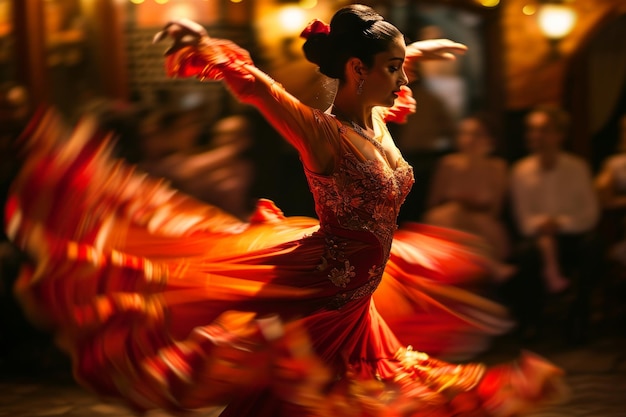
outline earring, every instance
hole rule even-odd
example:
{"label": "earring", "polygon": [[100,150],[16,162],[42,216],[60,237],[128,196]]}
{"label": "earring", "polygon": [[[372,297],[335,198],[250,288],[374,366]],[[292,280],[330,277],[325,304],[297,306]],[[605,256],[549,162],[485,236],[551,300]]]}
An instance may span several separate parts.
{"label": "earring", "polygon": [[361,95],[363,91],[364,79],[360,79],[359,83],[358,84],[357,91],[357,95]]}

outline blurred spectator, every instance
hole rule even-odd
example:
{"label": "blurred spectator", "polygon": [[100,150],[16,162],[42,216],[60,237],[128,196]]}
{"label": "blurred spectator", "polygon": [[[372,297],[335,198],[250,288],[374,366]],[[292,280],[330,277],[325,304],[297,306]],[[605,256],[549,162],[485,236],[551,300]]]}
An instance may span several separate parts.
{"label": "blurred spectator", "polygon": [[420,219],[425,209],[425,198],[434,168],[440,157],[451,149],[454,133],[455,123],[444,102],[436,95],[425,87],[421,75],[417,73],[407,73],[410,81],[409,86],[416,101],[418,111],[410,115],[405,124],[390,124],[390,128],[402,153],[404,158],[414,168],[415,184],[402,207],[399,219],[401,221],[414,221]]}
{"label": "blurred spectator", "polygon": [[[19,154],[16,141],[22,131],[26,126],[31,115],[31,106],[28,93],[24,87],[11,83],[0,85],[0,204],[2,216],[4,220],[4,209],[7,199],[10,185],[19,167]],[[10,296],[12,283],[16,276],[16,266],[18,259],[17,250],[11,246],[5,235],[4,228],[0,228],[0,296]]]}
{"label": "blurred spectator", "polygon": [[624,221],[626,217],[626,114],[620,118],[620,134],[615,155],[611,156],[605,160],[600,171],[597,176],[595,182],[596,188],[598,192],[600,203],[603,209],[603,229],[604,235],[611,244],[616,244],[611,248],[610,255],[611,259],[626,265],[626,240],[624,240]]}
{"label": "blurred spectator", "polygon": [[458,229],[483,237],[491,247],[496,258],[500,260],[506,259],[509,255],[510,244],[506,229],[501,220],[501,210],[507,192],[508,182],[507,162],[501,158],[492,156],[496,136],[494,124],[487,115],[477,114],[466,118],[460,122],[456,140],[457,152],[447,155],[440,160],[432,180],[427,202],[428,210],[424,216],[424,221],[431,224]]}
{"label": "blurred spectator", "polygon": [[249,192],[253,178],[253,163],[245,156],[252,143],[252,134],[247,117],[237,115],[226,117],[216,122],[212,128],[208,147],[199,146],[199,141],[202,136],[203,126],[201,114],[186,111],[151,115],[143,125],[141,139],[142,160],[138,165],[150,174],[168,179],[174,187],[201,200],[219,207],[242,219],[246,219],[251,213],[251,204]]}
{"label": "blurred spectator", "polygon": [[[25,126],[31,109],[27,92],[23,87],[10,83],[0,86],[0,200],[2,219],[4,219],[4,210],[10,185],[18,167],[17,151],[15,141]],[[0,228],[0,364],[14,354],[14,348],[25,335],[25,331],[31,326],[25,326],[25,322],[12,294],[12,287],[17,277],[20,260],[18,250],[10,244],[4,232],[4,228]]]}
{"label": "blurred spectator", "polygon": [[405,123],[396,127],[397,133],[397,143],[405,157],[409,155],[447,151],[451,148],[455,129],[455,121],[441,99],[425,88],[421,76],[417,73],[412,76],[407,74],[412,81],[408,85],[415,99],[418,111],[410,115]]}
{"label": "blurred spectator", "polygon": [[[467,87],[463,78],[460,74],[460,65],[462,57],[458,59],[452,60],[425,60],[421,62],[423,80],[425,87],[439,97],[444,103],[447,109],[453,118],[454,122],[458,122],[465,115],[467,104]],[[440,27],[436,25],[430,25],[423,28],[420,33],[420,39],[424,40],[429,39],[439,39],[448,37]]]}
{"label": "blurred spectator", "polygon": [[[66,370],[66,362],[62,359],[48,334],[38,331],[27,321],[13,294],[13,288],[23,261],[23,254],[7,240],[4,228],[0,228],[0,375],[46,372],[60,368]],[[17,139],[27,124],[32,114],[32,107],[27,89],[19,85],[9,83],[0,86],[0,202],[2,219],[4,219],[4,211],[11,183],[21,163]]]}
{"label": "blurred spectator", "polygon": [[596,240],[594,230],[598,217],[598,205],[588,164],[580,158],[561,150],[569,127],[569,115],[557,107],[542,107],[533,110],[526,116],[526,139],[531,155],[517,162],[513,167],[511,182],[513,208],[519,230],[525,238],[517,253],[517,259],[520,270],[517,278],[511,284],[512,301],[523,326],[536,330],[541,318],[545,293],[560,293],[572,284],[561,274],[561,270],[577,284],[573,287],[574,301],[569,312],[568,328],[569,334],[575,341],[582,341],[588,318],[590,295],[595,277],[599,274],[601,255],[600,246]]}

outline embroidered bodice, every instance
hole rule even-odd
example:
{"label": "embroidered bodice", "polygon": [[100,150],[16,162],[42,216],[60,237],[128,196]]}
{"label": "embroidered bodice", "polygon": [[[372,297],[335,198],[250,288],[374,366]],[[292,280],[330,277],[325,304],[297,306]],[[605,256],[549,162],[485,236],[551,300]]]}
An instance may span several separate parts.
{"label": "embroidered bodice", "polygon": [[[345,146],[341,146],[342,151],[335,172],[331,175],[325,176],[306,171],[309,186],[313,195],[322,231],[328,226],[341,228],[354,231],[365,231],[375,236],[380,243],[385,260],[390,250],[394,232],[397,228],[397,218],[399,210],[414,182],[412,167],[402,159],[394,169],[381,160],[361,160]],[[344,127],[339,129],[343,140],[346,141]]]}
{"label": "embroidered bodice", "polygon": [[[325,252],[317,269],[326,275],[330,282],[339,290],[325,305],[331,309],[338,309],[348,303],[373,294],[381,281],[384,269],[389,256],[399,210],[414,182],[412,167],[401,158],[394,169],[381,159],[363,160],[347,147],[346,128],[342,126],[339,130],[340,138],[339,154],[334,173],[330,175],[321,175],[305,170],[320,222],[320,230],[325,236]],[[350,246],[362,244],[367,241],[373,251],[371,258],[360,255],[353,257],[349,256]],[[379,153],[385,153],[381,145],[373,142]]]}

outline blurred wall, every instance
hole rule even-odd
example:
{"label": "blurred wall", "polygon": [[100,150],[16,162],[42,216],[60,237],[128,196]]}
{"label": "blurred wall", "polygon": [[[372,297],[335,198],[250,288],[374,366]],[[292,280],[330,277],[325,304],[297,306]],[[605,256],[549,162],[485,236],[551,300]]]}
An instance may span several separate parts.
{"label": "blurred wall", "polygon": [[590,35],[609,18],[626,12],[626,0],[578,0],[568,3],[578,13],[578,19],[572,32],[558,44],[561,58],[550,59],[550,44],[538,27],[536,15],[526,15],[522,12],[525,5],[536,3],[529,0],[502,0],[502,25],[504,37],[505,85],[506,106],[508,110],[516,110],[528,108],[540,103],[553,102],[562,104],[565,80],[569,61],[578,49],[582,47]]}

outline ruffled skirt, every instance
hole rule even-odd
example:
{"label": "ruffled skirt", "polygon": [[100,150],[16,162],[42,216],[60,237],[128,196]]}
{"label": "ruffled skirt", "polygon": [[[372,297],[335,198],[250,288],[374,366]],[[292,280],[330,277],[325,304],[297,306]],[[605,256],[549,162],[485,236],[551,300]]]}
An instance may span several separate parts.
{"label": "ruffled skirt", "polygon": [[[22,145],[28,155],[13,186],[7,207],[6,229],[13,242],[27,253],[31,261],[24,266],[15,290],[30,320],[53,332],[59,345],[71,356],[77,380],[100,395],[122,399],[136,410],[165,409],[175,412],[225,406],[224,416],[481,416],[510,416],[563,395],[560,370],[534,355],[524,354],[518,362],[490,369],[479,363],[453,364],[432,357],[465,359],[484,349],[493,336],[507,332],[511,325],[504,308],[480,294],[488,285],[485,258],[478,242],[468,234],[414,224],[397,231],[382,281],[373,295],[357,293],[339,308],[336,303],[337,290],[324,274],[316,273],[326,243],[315,219],[284,216],[269,200],[262,200],[249,222],[243,222],[213,206],[199,202],[111,157],[109,139],[98,132],[94,121],[84,120],[66,137],[63,125],[52,113],[40,113],[25,132]],[[368,258],[368,245],[352,246],[351,259]]]}

